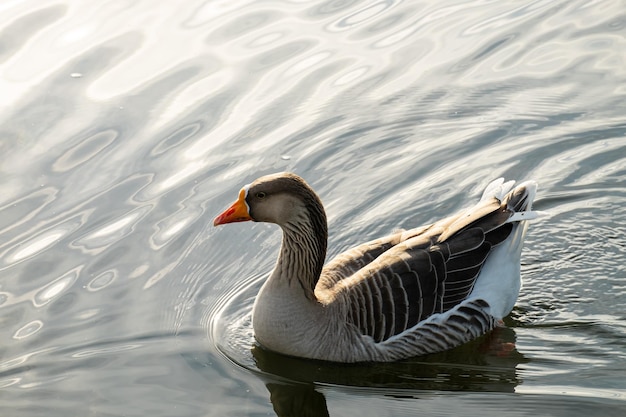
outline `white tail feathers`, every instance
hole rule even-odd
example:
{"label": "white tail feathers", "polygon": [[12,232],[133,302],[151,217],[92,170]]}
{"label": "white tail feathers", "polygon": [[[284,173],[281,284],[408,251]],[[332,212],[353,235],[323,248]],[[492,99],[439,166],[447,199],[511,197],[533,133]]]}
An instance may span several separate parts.
{"label": "white tail feathers", "polygon": [[512,180],[505,182],[503,178],[499,178],[490,182],[484,191],[480,201],[483,201],[494,197],[498,199],[498,200],[502,200],[506,194],[510,191],[515,183],[516,181]]}
{"label": "white tail feathers", "polygon": [[532,181],[525,181],[514,188],[515,181],[511,180],[505,182],[503,178],[499,178],[489,183],[482,195],[481,201],[487,200],[495,197],[496,198],[501,201],[510,193],[515,193],[519,188],[524,188],[527,195],[526,200],[529,202],[523,211],[515,212],[509,219],[507,223],[531,220],[549,216],[548,212],[532,210],[531,206],[536,194],[537,186],[536,182]]}

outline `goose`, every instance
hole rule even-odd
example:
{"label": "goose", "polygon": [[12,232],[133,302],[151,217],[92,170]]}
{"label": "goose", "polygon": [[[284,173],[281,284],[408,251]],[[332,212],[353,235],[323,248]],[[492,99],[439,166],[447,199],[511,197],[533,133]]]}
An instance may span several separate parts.
{"label": "goose", "polygon": [[302,178],[292,173],[284,172],[261,177],[240,189],[237,201],[214,219],[214,226],[247,221],[275,223],[282,228],[282,241],[276,265],[260,289],[253,305],[252,322],[255,339],[263,348],[290,356],[336,362],[389,362],[450,349],[475,339],[496,327],[513,308],[521,288],[520,260],[523,241],[529,220],[538,217],[540,212],[530,210],[538,185],[531,180],[514,187],[515,181],[495,180],[488,185],[478,203],[469,209],[422,227],[397,231],[387,236],[360,245],[337,256],[325,265],[328,235],[326,214],[320,198]]}

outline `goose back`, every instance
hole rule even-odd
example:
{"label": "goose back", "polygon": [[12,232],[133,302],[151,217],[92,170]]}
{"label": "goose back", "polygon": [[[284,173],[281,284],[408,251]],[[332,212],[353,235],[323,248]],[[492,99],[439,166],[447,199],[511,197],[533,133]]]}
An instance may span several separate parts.
{"label": "goose back", "polygon": [[399,233],[364,244],[340,256],[325,268],[317,288],[317,294],[327,292],[333,296],[320,294],[321,298],[331,299],[336,303],[342,303],[348,306],[346,320],[363,335],[370,336],[375,342],[380,343],[417,325],[435,314],[445,313],[458,305],[468,297],[490,252],[510,235],[514,225],[507,222],[513,212],[504,201],[493,198],[482,202],[468,215],[463,213],[422,228]]}

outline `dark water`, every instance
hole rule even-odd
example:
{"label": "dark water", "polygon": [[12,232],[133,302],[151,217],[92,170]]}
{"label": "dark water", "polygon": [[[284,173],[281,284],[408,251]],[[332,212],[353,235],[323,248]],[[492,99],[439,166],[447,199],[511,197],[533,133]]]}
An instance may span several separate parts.
{"label": "dark water", "polygon": [[[4,2],[0,7],[0,403],[3,416],[261,416],[396,416],[400,415],[623,416],[626,411],[626,62],[626,6],[623,1],[256,1],[133,1],[68,1]],[[304,176],[321,195],[329,215],[330,255],[395,229],[427,223],[471,204],[492,178],[535,179],[541,185],[535,207],[552,215],[531,225],[522,259],[525,285],[505,328],[452,351],[385,365],[337,365],[281,357],[254,347],[248,316],[255,292],[273,264],[281,238],[275,227],[244,223],[215,230],[210,221],[235,198],[239,188],[260,175],[287,169]]]}

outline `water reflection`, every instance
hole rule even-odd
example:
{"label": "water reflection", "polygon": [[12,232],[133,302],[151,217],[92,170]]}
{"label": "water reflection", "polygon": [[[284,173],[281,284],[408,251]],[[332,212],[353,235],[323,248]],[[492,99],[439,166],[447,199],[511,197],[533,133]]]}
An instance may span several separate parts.
{"label": "water reflection", "polygon": [[529,362],[515,347],[515,331],[510,328],[499,328],[475,341],[449,351],[392,363],[344,364],[298,359],[268,351],[256,345],[251,350],[255,365],[261,373],[256,372],[266,383],[274,409],[278,416],[293,416],[300,415],[323,416],[328,415],[325,398],[319,388],[331,386],[335,389],[359,388],[361,392],[367,391],[369,395],[399,398],[419,398],[430,392],[444,391],[471,392],[515,392],[515,388],[521,381],[517,371],[518,365]]}
{"label": "water reflection", "polygon": [[278,417],[298,416],[305,417],[322,417],[329,416],[325,396],[316,390],[314,384],[293,384],[267,383],[266,385],[270,393],[270,400]]}
{"label": "water reflection", "polygon": [[[440,415],[461,415],[465,406],[501,412],[501,393],[517,392],[506,401],[531,416],[546,405],[557,415],[623,415],[626,290],[624,283],[625,124],[624,7],[619,1],[439,2],[337,0],[273,2],[206,0],[184,3],[59,0],[55,2],[4,2],[0,8],[0,274],[0,387],[13,416],[68,416],[88,397],[91,415],[258,415],[270,411],[267,388],[277,413],[304,415],[308,407],[323,416],[341,393],[365,392],[348,406],[354,415],[416,415],[428,396]],[[514,314],[517,326],[461,350],[395,364],[346,366],[302,361],[255,349],[247,314],[260,281],[271,268],[281,236],[272,228],[238,229],[218,236],[204,227],[243,184],[265,172],[293,169],[313,183],[327,204],[332,232],[330,254],[404,226],[422,224],[458,209],[491,177],[536,178],[541,185],[538,208],[554,213],[548,222],[531,230],[524,255],[526,283]],[[224,335],[204,337],[223,304],[238,303],[240,316],[225,314]],[[200,373],[178,363],[187,350],[204,359],[205,385],[193,378]],[[545,395],[544,386],[573,393],[566,399]],[[420,397],[402,412],[400,402],[387,399]],[[445,398],[437,393],[451,390],[472,395]],[[507,345],[517,337],[521,354]],[[543,394],[538,400],[518,392]],[[233,365],[221,352],[245,368]]]}

